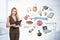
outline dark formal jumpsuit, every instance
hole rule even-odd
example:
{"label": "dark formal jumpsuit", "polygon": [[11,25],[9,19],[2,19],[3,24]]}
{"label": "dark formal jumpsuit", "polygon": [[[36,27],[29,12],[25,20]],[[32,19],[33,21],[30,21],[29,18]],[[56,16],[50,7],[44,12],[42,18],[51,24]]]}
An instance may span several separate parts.
{"label": "dark formal jumpsuit", "polygon": [[[11,26],[9,31],[11,32],[9,32],[10,38],[10,40],[19,40],[19,28],[16,28],[12,26],[12,28]],[[14,21],[12,17],[13,16],[9,16],[9,20],[10,24],[16,24],[14,23],[18,20]]]}

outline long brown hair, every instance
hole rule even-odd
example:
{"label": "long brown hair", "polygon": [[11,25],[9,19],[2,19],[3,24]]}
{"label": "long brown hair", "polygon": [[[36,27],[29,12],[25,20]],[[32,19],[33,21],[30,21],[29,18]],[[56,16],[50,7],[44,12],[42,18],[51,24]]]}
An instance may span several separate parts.
{"label": "long brown hair", "polygon": [[17,10],[14,6],[11,10],[11,15],[9,16],[12,16],[12,12],[14,8],[16,11],[16,12],[15,16],[18,21],[18,17]]}

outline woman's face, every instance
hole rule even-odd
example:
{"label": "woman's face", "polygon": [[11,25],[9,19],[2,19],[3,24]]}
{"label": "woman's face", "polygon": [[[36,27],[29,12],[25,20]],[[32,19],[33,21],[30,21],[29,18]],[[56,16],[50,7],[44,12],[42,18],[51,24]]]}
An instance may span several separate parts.
{"label": "woman's face", "polygon": [[12,11],[12,15],[16,15],[17,11],[18,10],[14,9]]}

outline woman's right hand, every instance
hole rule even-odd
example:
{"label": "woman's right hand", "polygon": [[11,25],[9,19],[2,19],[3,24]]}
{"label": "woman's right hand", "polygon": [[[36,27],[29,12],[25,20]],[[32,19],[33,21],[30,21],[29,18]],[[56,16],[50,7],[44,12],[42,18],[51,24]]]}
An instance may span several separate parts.
{"label": "woman's right hand", "polygon": [[13,24],[11,25],[14,27],[19,27],[19,25]]}
{"label": "woman's right hand", "polygon": [[13,24],[11,25],[14,27],[19,27],[19,25]]}
{"label": "woman's right hand", "polygon": [[11,25],[14,27],[17,25],[13,24]]}

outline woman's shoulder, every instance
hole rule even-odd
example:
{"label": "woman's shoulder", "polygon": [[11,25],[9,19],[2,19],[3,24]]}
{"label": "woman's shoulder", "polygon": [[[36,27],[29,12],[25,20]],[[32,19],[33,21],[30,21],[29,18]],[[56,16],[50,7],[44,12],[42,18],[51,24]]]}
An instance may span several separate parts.
{"label": "woman's shoulder", "polygon": [[7,16],[10,17],[12,16]]}
{"label": "woman's shoulder", "polygon": [[12,16],[8,16],[9,20]]}
{"label": "woman's shoulder", "polygon": [[7,19],[10,19],[11,16],[8,16]]}

